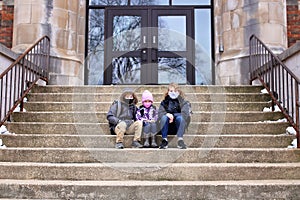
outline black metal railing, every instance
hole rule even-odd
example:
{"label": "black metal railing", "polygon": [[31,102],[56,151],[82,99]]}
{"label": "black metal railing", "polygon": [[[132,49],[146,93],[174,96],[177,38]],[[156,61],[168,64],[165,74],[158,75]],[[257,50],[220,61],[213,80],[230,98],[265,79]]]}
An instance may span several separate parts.
{"label": "black metal railing", "polygon": [[[266,46],[261,40],[254,35],[250,37],[250,83],[251,85],[254,80],[258,79],[263,85],[267,90],[271,96],[274,105],[278,106],[285,116],[290,124],[296,130],[297,144],[297,148],[300,148],[299,127],[300,120],[299,117],[299,109],[300,105],[299,98],[300,81],[298,77]],[[273,107],[274,112],[274,106]]]}
{"label": "black metal railing", "polygon": [[48,82],[48,72],[50,53],[50,40],[48,36],[42,36],[33,46],[28,49],[13,62],[0,76],[0,109],[1,121],[0,126],[6,121],[7,121],[14,110],[20,104],[20,110],[23,111],[23,100],[24,98],[39,79],[41,79]]}

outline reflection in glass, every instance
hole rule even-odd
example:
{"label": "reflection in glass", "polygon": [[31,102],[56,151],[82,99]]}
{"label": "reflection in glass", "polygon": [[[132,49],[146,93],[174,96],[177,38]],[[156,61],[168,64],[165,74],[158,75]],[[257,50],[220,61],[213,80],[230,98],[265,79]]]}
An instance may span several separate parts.
{"label": "reflection in glass", "polygon": [[186,76],[186,66],[187,66],[185,58],[168,58],[160,57],[158,60],[158,83],[161,84],[168,84],[172,82],[175,82],[181,84],[185,84],[187,83]]}
{"label": "reflection in glass", "polygon": [[132,0],[130,1],[131,5],[169,5],[169,0]]}
{"label": "reflection in glass", "polygon": [[158,50],[161,51],[185,51],[186,49],[186,16],[159,16],[158,19]]}
{"label": "reflection in glass", "polygon": [[196,84],[199,85],[208,85],[212,84],[212,68],[211,45],[211,35],[210,10],[208,9],[198,9],[196,10],[195,11],[195,60],[196,80]]}
{"label": "reflection in glass", "polygon": [[141,82],[140,78],[141,70],[141,59],[136,57],[120,57],[118,58],[113,58],[112,63],[112,83],[115,84],[140,84]]}
{"label": "reflection in glass", "polygon": [[110,6],[109,5],[113,6],[128,5],[128,0],[88,0],[90,1],[89,4],[90,5],[101,5],[106,6],[106,5]]}
{"label": "reflection in glass", "polygon": [[113,51],[131,51],[138,50],[140,47],[141,33],[141,16],[114,16],[113,23]]}
{"label": "reflection in glass", "polygon": [[88,40],[88,55],[86,60],[86,64],[88,72],[88,84],[91,85],[103,84],[104,62],[104,10],[99,9],[95,9],[93,10],[89,10],[89,19]]}
{"label": "reflection in glass", "polygon": [[175,5],[208,5],[212,4],[209,2],[212,0],[172,0],[172,4]]}

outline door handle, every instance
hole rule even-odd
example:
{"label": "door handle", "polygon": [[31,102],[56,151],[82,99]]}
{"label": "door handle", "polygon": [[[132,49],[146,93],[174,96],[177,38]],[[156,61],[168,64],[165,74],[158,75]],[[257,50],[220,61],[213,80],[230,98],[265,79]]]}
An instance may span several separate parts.
{"label": "door handle", "polygon": [[146,49],[141,49],[141,60],[145,62],[146,60],[147,62],[147,49],[145,48]]}

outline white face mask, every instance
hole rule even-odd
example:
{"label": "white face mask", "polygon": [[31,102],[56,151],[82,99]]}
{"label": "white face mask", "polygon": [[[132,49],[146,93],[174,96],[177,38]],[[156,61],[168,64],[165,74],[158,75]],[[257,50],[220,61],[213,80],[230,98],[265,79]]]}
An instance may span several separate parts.
{"label": "white face mask", "polygon": [[175,99],[178,98],[179,94],[180,93],[176,91],[172,92],[170,92],[172,91],[168,92],[168,96],[169,95],[171,99]]}

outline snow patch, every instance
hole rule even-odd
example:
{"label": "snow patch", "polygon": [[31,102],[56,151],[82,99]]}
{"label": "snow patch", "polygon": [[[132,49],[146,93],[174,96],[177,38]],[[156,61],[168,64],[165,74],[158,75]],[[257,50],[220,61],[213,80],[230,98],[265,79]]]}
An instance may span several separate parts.
{"label": "snow patch", "polygon": [[292,145],[290,145],[286,148],[292,149],[293,148],[297,148],[297,139],[294,139],[291,144]]}
{"label": "snow patch", "polygon": [[5,125],[2,125],[0,128],[0,134],[14,134],[16,133],[12,133],[8,131]]}
{"label": "snow patch", "polygon": [[262,89],[261,92],[263,94],[268,94],[268,91],[266,89]]}
{"label": "snow patch", "polygon": [[286,133],[292,135],[296,135],[296,131],[293,127],[289,127],[286,129]]}
{"label": "snow patch", "polygon": [[[272,109],[272,107],[265,107],[263,110],[263,112],[273,112]],[[275,108],[274,112],[281,112],[280,108],[276,105],[275,104]]]}

